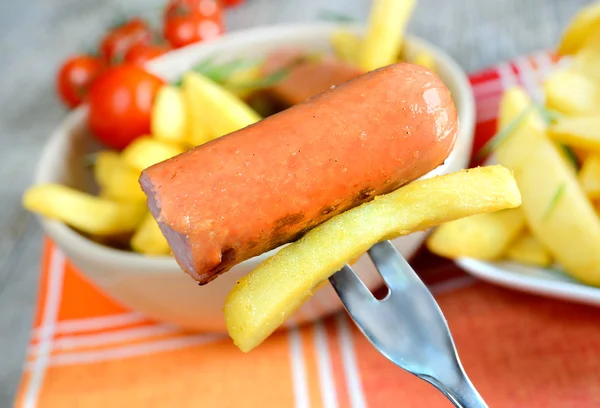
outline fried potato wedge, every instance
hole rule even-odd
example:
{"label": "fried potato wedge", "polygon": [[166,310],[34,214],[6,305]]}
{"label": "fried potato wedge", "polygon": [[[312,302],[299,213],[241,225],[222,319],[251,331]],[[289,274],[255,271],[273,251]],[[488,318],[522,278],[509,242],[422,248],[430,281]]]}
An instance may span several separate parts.
{"label": "fried potato wedge", "polygon": [[562,36],[557,51],[559,55],[568,55],[575,54],[586,42],[589,37],[594,35],[595,31],[600,30],[600,2],[597,1],[583,8],[572,18]]}
{"label": "fried potato wedge", "polygon": [[546,104],[550,108],[566,114],[577,115],[584,115],[592,113],[600,113],[600,83],[585,75],[572,69],[563,69],[551,74],[544,82],[543,86],[546,97]]}
{"label": "fried potato wedge", "polygon": [[164,85],[158,92],[152,107],[151,116],[151,135],[158,140],[178,145],[184,146],[189,143],[188,128],[188,108],[185,97],[181,89],[172,85]]}
{"label": "fried potato wedge", "polygon": [[219,137],[240,129],[257,122],[262,119],[255,111],[236,95],[222,86],[198,73],[190,72],[184,75],[183,81],[184,87],[188,89],[190,99],[193,100],[193,109],[202,111],[204,123],[205,123],[213,137]]}
{"label": "fried potato wedge", "polygon": [[548,132],[549,136],[555,141],[570,146],[597,154],[600,154],[600,115],[598,116],[567,116],[561,117],[549,127]]}
{"label": "fried potato wedge", "polygon": [[553,261],[551,254],[543,245],[543,244],[527,231],[525,231],[511,243],[506,252],[506,259],[520,263],[544,268],[552,265]]}
{"label": "fried potato wedge", "polygon": [[392,64],[397,61],[401,48],[406,26],[416,4],[416,0],[374,0],[368,20],[368,28],[360,50],[358,64],[360,68],[367,72]]}
{"label": "fried potato wedge", "polygon": [[362,254],[377,242],[429,228],[439,224],[470,215],[516,207],[520,204],[520,195],[510,171],[500,166],[491,166],[467,170],[411,183],[391,193],[377,197],[372,201],[338,215],[311,230],[299,240],[285,247],[241,279],[227,297],[224,309],[225,318],[228,331],[234,342],[242,351],[246,352],[257,346],[279,326],[314,292],[315,288],[344,265]]}
{"label": "fried potato wedge", "polygon": [[196,87],[194,85],[193,80],[190,82],[189,76],[185,75],[182,81],[182,90],[188,109],[189,114],[188,131],[188,143],[193,146],[199,146],[213,139],[214,137],[207,123],[209,119],[207,113],[204,109],[203,100],[197,97]]}
{"label": "fried potato wedge", "polygon": [[166,255],[170,253],[170,248],[166,239],[163,235],[154,217],[148,212],[135,230],[130,242],[132,249],[137,252],[147,255],[156,255],[154,256]]}
{"label": "fried potato wedge", "polygon": [[339,59],[351,64],[357,64],[359,53],[361,49],[361,39],[349,30],[342,29],[338,29],[331,35],[330,41],[335,54]]}
{"label": "fried potato wedge", "polygon": [[122,151],[122,158],[125,163],[133,169],[137,170],[139,173],[146,168],[182,153],[185,150],[180,146],[170,143],[166,143],[150,137],[142,137],[135,140]]}
{"label": "fried potato wedge", "polygon": [[[522,120],[520,125],[496,148],[496,158],[499,163],[513,170],[523,201],[521,208],[533,235],[550,251],[552,255],[571,276],[591,285],[600,285],[600,220],[577,179],[575,171],[564,161],[558,148],[538,125],[541,120],[538,110],[531,110],[531,113]],[[516,87],[505,92],[500,103],[500,123],[509,123],[533,103],[523,89]]]}
{"label": "fried potato wedge", "polygon": [[118,153],[111,151],[104,151],[97,153],[94,168],[94,177],[101,189],[100,196],[115,201],[123,202],[146,203],[146,197],[141,188],[138,181],[140,175],[139,171],[135,170],[124,162]]}
{"label": "fried potato wedge", "polygon": [[429,250],[437,255],[453,259],[467,257],[484,260],[496,260],[502,257],[511,243],[525,227],[525,221],[520,209],[508,209],[492,213],[485,213],[459,219],[441,225],[427,238],[426,245]]}
{"label": "fried potato wedge", "polygon": [[23,197],[23,205],[28,210],[46,217],[59,220],[70,226],[86,233],[98,236],[107,236],[123,234],[132,232],[140,222],[147,209],[145,204],[131,203],[121,203],[93,196],[63,185],[47,184],[33,186],[26,191]]}
{"label": "fried potato wedge", "polygon": [[[236,70],[228,76],[223,84],[223,86],[239,98],[247,98],[251,93],[260,88],[260,81],[262,77],[261,65],[257,64],[243,69]],[[252,84],[257,84],[256,86],[252,86]]]}
{"label": "fried potato wedge", "polygon": [[600,199],[600,155],[591,155],[586,158],[578,175],[579,182],[590,200],[595,200]]}
{"label": "fried potato wedge", "polygon": [[590,45],[592,46],[582,48],[573,58],[572,63],[572,68],[576,71],[596,81],[600,81],[600,28],[597,37],[599,37],[596,44]]}

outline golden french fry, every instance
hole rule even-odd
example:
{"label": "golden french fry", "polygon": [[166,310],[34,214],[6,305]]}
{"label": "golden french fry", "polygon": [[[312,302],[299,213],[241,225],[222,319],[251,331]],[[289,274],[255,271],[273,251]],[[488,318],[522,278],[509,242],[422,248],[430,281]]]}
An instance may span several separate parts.
{"label": "golden french fry", "polygon": [[288,318],[313,292],[318,285],[349,261],[364,253],[377,242],[429,228],[444,222],[478,213],[494,211],[519,206],[520,195],[510,171],[498,165],[466,170],[451,174],[413,182],[391,193],[377,197],[373,200],[336,216],[309,231],[299,240],[285,247],[241,279],[227,297],[224,309],[227,328],[235,344],[243,351],[249,351],[260,343]]}
{"label": "golden french fry", "polygon": [[188,143],[189,139],[188,130],[188,107],[182,90],[172,85],[164,85],[158,92],[152,107],[151,118],[151,135],[158,140],[168,143],[184,146]]}
{"label": "golden french fry", "polygon": [[586,42],[593,35],[600,29],[600,2],[597,1],[583,8],[572,18],[563,34],[560,42],[558,46],[558,55],[566,55],[575,54]]}
{"label": "golden french fry", "polygon": [[413,63],[420,65],[432,71],[435,71],[435,61],[433,55],[425,51],[420,51],[422,52],[417,53],[414,59]]}
{"label": "golden french fry", "polygon": [[140,172],[146,168],[182,153],[184,149],[177,145],[166,143],[150,137],[142,137],[135,140],[122,151],[122,158],[125,163],[132,168]]}
{"label": "golden french fry", "polygon": [[23,197],[23,205],[28,210],[46,217],[59,220],[81,231],[92,235],[103,236],[122,234],[132,232],[141,220],[146,210],[145,204],[116,202],[96,197],[63,185],[46,184],[33,186],[26,191]]}
{"label": "golden french fry", "polygon": [[359,66],[364,70],[368,72],[396,62],[400,52],[406,26],[416,4],[416,0],[374,0],[368,20],[368,26],[366,35],[361,47],[359,55]]}
{"label": "golden french fry", "polygon": [[358,64],[358,56],[361,49],[361,40],[357,35],[350,31],[345,29],[338,29],[331,35],[330,41],[335,54],[339,59],[351,64]]}
{"label": "golden french fry", "polygon": [[557,71],[549,76],[544,82],[543,86],[546,97],[546,103],[548,107],[567,114],[579,115],[594,114],[600,113],[600,83],[571,68]]}
{"label": "golden french fry", "polygon": [[453,259],[463,257],[469,257],[484,260],[495,260],[501,257],[512,242],[525,227],[525,221],[520,209],[510,209],[491,213],[485,213],[459,219],[440,225],[428,238],[426,242],[427,248],[437,255]]}
{"label": "golden french fry", "polygon": [[579,181],[584,191],[591,200],[595,200],[600,199],[600,155],[589,155],[584,162],[578,176]]}
{"label": "golden french fry", "polygon": [[[578,181],[574,169],[566,164],[557,147],[548,137],[545,131],[538,124],[543,121],[537,110],[531,110],[530,114],[522,119],[520,124],[496,149],[496,158],[499,163],[513,170],[523,201],[521,208],[533,235],[550,251],[552,255],[571,276],[592,285],[600,285],[600,220]],[[531,106],[532,101],[521,88],[515,87],[505,92],[500,103],[500,123],[509,123]]]}
{"label": "golden french fry", "polygon": [[133,250],[140,253],[148,255],[154,255],[158,256],[163,255],[168,255],[170,252],[170,248],[166,239],[163,235],[154,217],[148,212],[136,229],[131,239],[130,244]]}
{"label": "golden french fry", "polygon": [[506,252],[506,258],[512,261],[528,265],[543,267],[548,267],[552,265],[553,261],[551,254],[543,245],[543,244],[527,231],[525,231],[510,245]]}
{"label": "golden french fry", "polygon": [[566,116],[560,118],[548,128],[548,133],[551,139],[560,143],[590,152],[600,154],[600,116]]}
{"label": "golden french fry", "polygon": [[194,109],[198,108],[202,110],[204,120],[211,133],[214,137],[219,137],[240,129],[259,121],[261,117],[243,101],[233,93],[211,80],[195,72],[189,72],[184,77],[184,85],[189,91],[190,100],[194,100]]}
{"label": "golden french fry", "polygon": [[97,153],[94,169],[94,174],[96,181],[100,187],[100,197],[116,201],[146,203],[146,196],[141,189],[138,180],[141,173],[126,164],[119,154],[111,151],[106,151]]}
{"label": "golden french fry", "polygon": [[213,139],[214,137],[209,128],[207,123],[209,119],[203,105],[203,101],[198,98],[195,89],[195,87],[191,86],[189,80],[187,80],[185,75],[182,82],[182,89],[188,109],[189,116],[188,129],[188,141],[190,145],[195,146],[201,145]]}

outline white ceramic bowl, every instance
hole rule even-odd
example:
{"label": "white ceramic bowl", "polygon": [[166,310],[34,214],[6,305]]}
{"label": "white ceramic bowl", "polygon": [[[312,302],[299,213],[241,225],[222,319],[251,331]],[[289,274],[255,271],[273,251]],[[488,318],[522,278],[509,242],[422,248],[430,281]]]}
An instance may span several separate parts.
{"label": "white ceramic bowl", "polygon": [[[208,285],[200,287],[182,271],[171,257],[153,258],[105,247],[85,238],[62,223],[49,219],[39,218],[43,228],[82,273],[115,300],[154,319],[179,325],[188,329],[202,331],[225,331],[222,308],[226,295],[240,277],[246,274],[276,250],[241,263]],[[231,33],[213,42],[194,45],[172,52],[149,64],[149,69],[169,80],[175,79],[198,62],[208,57],[228,59],[235,57],[257,58],[283,46],[299,46],[314,50],[330,50],[329,37],[337,25],[329,23],[312,23],[265,27]],[[82,155],[97,150],[98,146],[86,131],[85,120],[87,112],[85,106],[70,114],[53,134],[43,152],[37,173],[36,183],[61,183],[89,191],[94,186],[90,171],[83,166]],[[426,50],[434,56],[438,74],[452,92],[459,114],[461,129],[455,148],[445,163],[424,177],[456,171],[466,166],[469,160],[474,124],[474,101],[466,75],[456,62],[440,50],[424,41],[409,37],[406,42],[405,57],[409,60],[420,50]],[[330,286],[326,285],[311,298],[292,319],[298,324],[321,317],[340,309],[341,304]],[[375,288],[383,281],[365,255],[354,266],[366,285]],[[426,233],[417,233],[393,241],[406,258],[410,258],[422,243]],[[360,34],[363,27],[353,27]]]}

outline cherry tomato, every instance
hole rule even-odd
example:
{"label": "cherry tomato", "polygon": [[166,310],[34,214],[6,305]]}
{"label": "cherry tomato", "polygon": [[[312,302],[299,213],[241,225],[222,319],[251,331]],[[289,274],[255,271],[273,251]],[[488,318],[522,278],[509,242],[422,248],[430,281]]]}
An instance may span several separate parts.
{"label": "cherry tomato", "polygon": [[163,80],[148,72],[138,65],[126,63],[108,68],[90,87],[87,100],[89,106],[88,121],[88,126],[98,140],[110,147],[121,150],[135,139],[150,132],[150,117],[153,101],[160,87],[164,84]]}
{"label": "cherry tomato", "polygon": [[67,107],[74,108],[78,106],[83,100],[87,93],[89,87],[96,78],[105,68],[104,62],[100,59],[92,56],[84,55],[76,55],[65,61],[58,72],[56,82],[57,91],[62,101]]}
{"label": "cherry tomato", "polygon": [[163,21],[163,33],[164,37],[174,48],[178,48],[193,43],[218,37],[224,30],[223,13],[220,4],[215,0],[171,0],[166,10]]}
{"label": "cherry tomato", "polygon": [[227,8],[235,7],[245,2],[243,1],[245,0],[221,0],[222,4]]}
{"label": "cherry tomato", "polygon": [[139,44],[133,45],[125,55],[125,62],[131,63],[139,65],[144,65],[146,62],[166,53],[171,49],[165,45],[148,45],[139,43]]}
{"label": "cherry tomato", "polygon": [[121,62],[131,47],[137,44],[149,44],[152,39],[152,33],[150,28],[141,18],[133,18],[125,23],[114,28],[105,35],[100,44],[100,53],[108,63],[112,63]]}

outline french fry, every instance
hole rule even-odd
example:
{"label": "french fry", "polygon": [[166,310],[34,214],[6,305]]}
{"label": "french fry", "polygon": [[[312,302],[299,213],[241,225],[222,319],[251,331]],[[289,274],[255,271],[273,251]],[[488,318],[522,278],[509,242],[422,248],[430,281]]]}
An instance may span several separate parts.
{"label": "french fry", "polygon": [[435,71],[435,61],[432,55],[429,53],[425,51],[420,51],[415,57],[413,63],[420,65],[430,70],[431,71]]}
{"label": "french fry", "polygon": [[566,116],[560,118],[548,128],[548,134],[554,141],[583,150],[593,153],[600,154],[600,116]]}
{"label": "french fry", "polygon": [[63,185],[46,184],[33,186],[26,191],[23,197],[23,205],[28,210],[46,217],[59,220],[79,230],[92,235],[103,236],[117,235],[132,232],[141,220],[146,210],[145,204],[116,202],[96,197]]}
{"label": "french fry", "polygon": [[110,151],[106,151],[97,153],[94,169],[94,174],[96,181],[101,188],[100,197],[121,202],[129,202],[146,203],[146,196],[143,192],[138,182],[140,172],[134,169],[125,163],[118,153]]}
{"label": "french fry", "polygon": [[358,56],[361,49],[361,39],[352,32],[345,29],[338,29],[331,35],[330,41],[335,54],[339,59],[351,64],[358,64]]}
{"label": "french fry", "polygon": [[589,155],[583,163],[583,164],[578,176],[579,181],[584,191],[591,200],[595,200],[600,199],[600,156],[596,155]]}
{"label": "french fry", "polygon": [[190,100],[193,100],[194,109],[201,109],[203,113],[203,118],[211,134],[215,137],[219,137],[240,129],[259,121],[261,118],[257,113],[238,97],[228,90],[209,79],[195,72],[189,72],[184,77],[184,87],[188,89]]}
{"label": "french fry", "polygon": [[154,217],[148,212],[136,229],[131,239],[130,244],[133,250],[139,253],[158,256],[163,255],[168,255],[170,252],[170,248],[168,243],[161,231]]}
{"label": "french fry", "polygon": [[179,88],[172,85],[164,85],[158,92],[152,107],[151,116],[151,135],[158,140],[178,145],[184,146],[189,143],[188,126],[188,108],[183,91]]}
{"label": "french fry", "polygon": [[544,82],[543,86],[546,98],[546,103],[548,107],[567,114],[580,115],[584,115],[592,113],[600,114],[600,83],[571,68],[557,71],[548,77]]}
{"label": "french fry", "polygon": [[467,257],[484,260],[496,260],[502,257],[511,243],[523,229],[525,225],[524,217],[519,209],[510,209],[491,213],[485,213],[459,219],[441,225],[427,238],[426,245],[429,250],[437,255],[453,259]]}
{"label": "french fry", "polygon": [[182,153],[185,150],[180,146],[160,141],[150,137],[142,137],[135,140],[122,151],[122,157],[124,162],[133,169],[140,172],[146,168]]}
{"label": "french fry", "polygon": [[[600,285],[600,220],[578,181],[573,168],[567,165],[561,156],[557,146],[548,138],[544,129],[539,127],[539,123],[543,120],[536,109],[522,119],[520,124],[497,148],[495,154],[498,162],[514,171],[514,175],[522,195],[522,210],[532,233],[551,253],[554,258],[564,267],[567,273],[583,282],[593,285]],[[515,87],[505,92],[500,103],[500,123],[509,123],[531,106],[532,101],[521,88]]]}
{"label": "french fry", "polygon": [[359,67],[368,72],[396,62],[401,49],[404,33],[406,26],[416,4],[416,0],[375,0],[372,5],[368,21],[368,26],[366,35],[361,47],[359,57]]}
{"label": "french fry", "polygon": [[243,351],[247,352],[258,345],[290,316],[313,292],[318,285],[349,261],[364,253],[377,242],[429,228],[444,222],[475,214],[516,207],[520,204],[520,195],[510,171],[500,166],[490,166],[467,170],[411,183],[389,194],[376,197],[371,201],[336,216],[309,231],[299,240],[285,247],[241,279],[227,297],[224,308],[227,329],[235,344]]}
{"label": "french fry", "polygon": [[571,68],[578,72],[579,72],[595,81],[600,81],[600,29],[597,35],[598,39],[594,39],[590,46],[586,46],[580,50],[573,56]]}
{"label": "french fry", "polygon": [[600,30],[600,2],[596,1],[580,10],[571,20],[562,36],[561,40],[558,46],[558,55],[568,55],[575,54],[597,30]]}
{"label": "french fry", "polygon": [[552,257],[549,251],[543,246],[541,242],[528,232],[525,231],[510,245],[506,252],[506,259],[520,263],[544,268],[552,265],[553,261]]}

